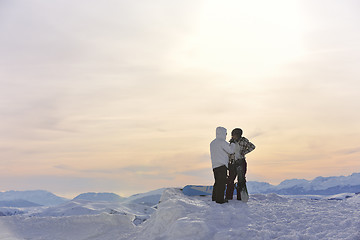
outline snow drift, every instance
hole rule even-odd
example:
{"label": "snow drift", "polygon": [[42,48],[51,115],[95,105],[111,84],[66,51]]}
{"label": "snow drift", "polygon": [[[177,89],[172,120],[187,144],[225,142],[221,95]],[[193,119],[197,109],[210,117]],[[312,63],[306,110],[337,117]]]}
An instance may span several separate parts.
{"label": "snow drift", "polygon": [[211,201],[211,197],[186,197],[178,189],[169,189],[164,192],[157,210],[150,219],[140,226],[141,230],[133,235],[134,239],[212,239],[249,239],[253,240],[276,239],[312,239],[316,240],[320,239],[333,240],[343,239],[360,240],[360,194],[342,201],[316,200],[303,199],[283,197],[276,194],[253,194],[247,204],[233,199],[227,204],[220,205]]}

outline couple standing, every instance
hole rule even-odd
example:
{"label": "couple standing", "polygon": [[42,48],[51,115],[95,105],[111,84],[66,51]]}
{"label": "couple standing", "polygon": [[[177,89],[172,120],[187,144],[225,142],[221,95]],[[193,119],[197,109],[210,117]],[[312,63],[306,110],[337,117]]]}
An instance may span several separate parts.
{"label": "couple standing", "polygon": [[[237,175],[238,176],[237,199],[241,201],[240,190],[245,184],[245,177],[247,166],[245,155],[255,149],[255,145],[251,143],[248,139],[242,136],[242,131],[240,128],[236,128],[231,132],[232,137],[230,143],[226,142],[227,129],[223,127],[216,127],[216,138],[210,144],[210,149],[212,165],[215,181],[213,189],[212,200],[218,203],[223,203],[228,202],[228,199],[233,199],[233,194],[235,185],[234,181]],[[224,199],[225,187],[226,189],[226,198]],[[226,174],[229,169],[229,176]]]}

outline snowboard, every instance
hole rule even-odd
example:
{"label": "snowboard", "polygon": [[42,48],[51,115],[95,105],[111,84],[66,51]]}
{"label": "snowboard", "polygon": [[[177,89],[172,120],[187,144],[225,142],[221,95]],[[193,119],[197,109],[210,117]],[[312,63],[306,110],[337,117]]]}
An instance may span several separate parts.
{"label": "snowboard", "polygon": [[246,184],[245,182],[240,190],[240,194],[241,200],[243,202],[248,202],[249,198],[249,196]]}
{"label": "snowboard", "polygon": [[237,166],[236,171],[237,169],[238,179],[237,188],[235,188],[239,191],[240,195],[239,193],[237,199],[240,200],[239,197],[241,197],[241,201],[246,202],[248,202],[249,198],[248,190],[247,190],[245,174],[246,173],[245,170],[244,164],[241,164]]}
{"label": "snowboard", "polygon": [[201,196],[212,195],[213,187],[214,186],[210,186],[194,185],[186,185],[182,190],[183,193],[188,196]]}

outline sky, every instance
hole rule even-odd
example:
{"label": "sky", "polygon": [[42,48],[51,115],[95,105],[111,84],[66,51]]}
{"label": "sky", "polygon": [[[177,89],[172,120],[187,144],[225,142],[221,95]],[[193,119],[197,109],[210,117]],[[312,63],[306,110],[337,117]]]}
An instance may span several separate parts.
{"label": "sky", "polygon": [[228,129],[228,138],[233,128],[241,127],[245,135],[257,148],[248,155],[248,181],[262,181],[277,184],[286,179],[295,178],[313,179],[318,176],[337,176],[360,172],[359,118],[360,56],[360,3],[356,0],[343,1],[327,0],[222,1],[114,0],[97,1],[93,0],[34,0],[24,1],[0,0],[0,191],[44,189],[62,196],[73,197],[84,192],[114,192],[123,196],[165,187],[182,187],[188,184],[214,184],[208,144],[215,138],[215,127],[222,126]]}

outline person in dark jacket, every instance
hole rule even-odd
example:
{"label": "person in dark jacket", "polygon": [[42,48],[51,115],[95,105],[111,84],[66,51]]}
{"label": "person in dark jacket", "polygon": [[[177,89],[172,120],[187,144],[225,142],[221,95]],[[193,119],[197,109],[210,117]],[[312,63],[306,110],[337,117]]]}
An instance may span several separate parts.
{"label": "person in dark jacket", "polygon": [[232,137],[230,141],[230,146],[235,153],[235,155],[229,161],[229,176],[227,180],[226,195],[226,199],[233,199],[233,195],[235,186],[234,181],[237,175],[238,179],[237,200],[241,200],[240,194],[240,190],[241,186],[245,184],[246,180],[245,179],[245,175],[247,171],[247,163],[245,157],[245,155],[249,153],[255,149],[255,145],[246,138],[242,136],[243,132],[241,128],[236,128],[231,133]]}

